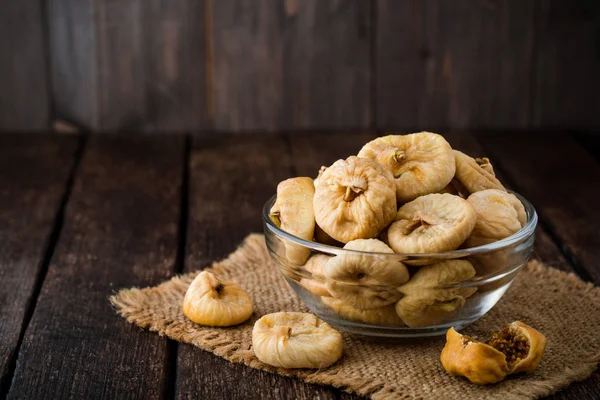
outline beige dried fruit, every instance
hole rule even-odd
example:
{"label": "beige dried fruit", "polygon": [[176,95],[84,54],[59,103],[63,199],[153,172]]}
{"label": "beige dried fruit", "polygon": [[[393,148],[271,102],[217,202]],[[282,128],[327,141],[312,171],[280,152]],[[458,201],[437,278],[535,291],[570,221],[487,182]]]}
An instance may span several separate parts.
{"label": "beige dried fruit", "polygon": [[[370,309],[379,308],[393,303],[401,297],[396,288],[409,280],[409,272],[402,262],[373,254],[365,253],[363,254],[350,254],[338,255],[328,260],[323,269],[324,274],[327,279],[326,287],[333,297],[342,300],[347,304],[358,309]],[[393,250],[384,243],[376,239],[357,239],[346,244],[343,249],[365,252],[393,254]]]}
{"label": "beige dried fruit", "polygon": [[488,189],[474,193],[467,199],[473,206],[477,214],[477,221],[474,229],[464,244],[468,247],[472,247],[487,244],[508,237],[522,229],[527,221],[527,216],[523,205],[516,196],[505,191],[494,189]]}
{"label": "beige dried fruit", "polygon": [[330,325],[311,314],[296,312],[279,312],[263,316],[255,323],[252,333],[252,341],[254,353],[260,361],[273,366],[287,368],[325,368],[336,362],[342,355],[343,345],[341,333],[334,329]]}
{"label": "beige dried fruit", "polygon": [[371,159],[376,161],[391,171],[395,180],[397,201],[402,204],[423,195],[440,191],[451,181],[455,173],[455,163],[451,148],[447,141],[440,135],[428,132],[421,132],[407,135],[390,135],[378,138],[366,144],[359,152],[357,156]]}
{"label": "beige dried fruit", "polygon": [[440,324],[451,319],[458,308],[463,306],[466,299],[475,293],[476,288],[439,288],[442,286],[461,282],[474,277],[476,272],[471,263],[465,260],[447,260],[438,263],[422,267],[415,273],[407,283],[397,289],[404,295],[396,304],[396,312],[406,325],[410,327],[421,327]]}
{"label": "beige dried fruit", "polygon": [[459,247],[471,233],[476,223],[476,214],[474,209],[468,201],[457,196],[449,194],[432,194],[422,196],[403,206],[398,210],[396,221],[388,228],[387,237],[390,247],[397,253],[429,253],[453,250]]}
{"label": "beige dried fruit", "polygon": [[464,376],[472,382],[478,384],[487,384],[499,382],[505,378],[507,374],[514,374],[523,372],[531,373],[538,367],[545,350],[547,342],[545,336],[535,329],[519,321],[516,321],[504,327],[501,331],[492,334],[491,338],[485,343],[479,342],[474,338],[461,334],[450,328],[446,334],[447,341],[440,358],[444,369],[453,376]]}
{"label": "beige dried fruit", "polygon": [[314,241],[319,243],[337,247],[342,247],[343,243],[337,241],[330,236],[317,225],[319,224],[315,224]]}
{"label": "beige dried fruit", "polygon": [[250,297],[241,286],[233,282],[222,281],[206,270],[197,275],[189,287],[184,298],[183,307],[184,314],[192,321],[199,324],[209,326],[230,326],[239,324],[249,319],[253,312],[253,305]]}
{"label": "beige dried fruit", "polygon": [[438,193],[443,194],[448,193],[446,194],[459,195],[459,192],[455,186],[450,183],[438,192]]}
{"label": "beige dried fruit", "polygon": [[313,205],[315,212],[316,222],[329,236],[338,241],[344,243],[361,238],[370,238],[377,237],[381,231],[393,221],[396,211],[396,202],[395,187],[391,173],[372,160],[352,156],[345,160],[339,160],[325,170],[317,181]]}
{"label": "beige dried fruit", "polygon": [[[315,191],[312,179],[307,177],[297,177],[288,179],[279,183],[277,190],[277,198],[275,203],[270,211],[271,220],[284,231],[303,239],[313,241],[315,226],[315,218],[313,208],[313,199]],[[291,263],[299,265],[303,265],[310,255],[310,250],[290,242],[285,242],[286,256]]]}
{"label": "beige dried fruit", "polygon": [[303,268],[310,273],[311,277],[303,277],[299,280],[301,285],[314,294],[318,296],[331,296],[325,285],[325,281],[323,269],[325,264],[332,257],[322,254],[316,254],[311,256]]}
{"label": "beige dried fruit", "polygon": [[321,299],[323,303],[329,307],[338,315],[342,318],[347,320],[359,322],[372,325],[391,326],[400,326],[404,325],[402,321],[397,314],[393,304],[384,307],[367,310],[358,309],[351,306],[338,299],[330,297],[322,297]]}
{"label": "beige dried fruit", "polygon": [[456,173],[455,178],[469,193],[473,193],[487,189],[493,189],[506,190],[495,176],[492,165],[487,158],[475,159],[457,150],[453,150],[456,164]]}

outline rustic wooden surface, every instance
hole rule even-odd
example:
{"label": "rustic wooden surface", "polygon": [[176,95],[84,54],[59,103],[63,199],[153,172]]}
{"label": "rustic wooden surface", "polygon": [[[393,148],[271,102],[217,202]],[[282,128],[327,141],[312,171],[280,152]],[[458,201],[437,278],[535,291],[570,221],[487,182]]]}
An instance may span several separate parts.
{"label": "rustic wooden surface", "polygon": [[31,320],[25,332],[8,398],[14,399],[31,398],[160,398],[165,391],[167,372],[167,339],[121,322],[108,302],[108,296],[118,289],[133,284],[142,286],[155,285],[173,274],[178,245],[178,230],[183,147],[181,138],[145,138],[91,137],[83,155],[66,211],[64,224]]}
{"label": "rustic wooden surface", "polygon": [[249,0],[213,1],[212,24],[213,28],[214,64],[215,128],[233,130],[328,128],[368,128],[370,121],[370,20],[369,3],[359,0],[327,2],[311,0],[262,1],[258,4]]}
{"label": "rustic wooden surface", "polygon": [[163,1],[150,1],[136,0],[121,2],[98,0],[50,0],[48,10],[48,18],[50,30],[54,95],[58,116],[74,121],[89,129],[119,131],[135,128],[139,130],[179,132],[193,130],[197,131],[209,126],[206,65],[205,16],[204,1],[187,0]]}
{"label": "rustic wooden surface", "polygon": [[530,80],[532,76],[534,0],[476,2],[461,0],[448,2],[443,0],[413,1],[379,0],[377,4],[377,127],[419,127],[425,129],[444,127],[460,128],[471,127],[523,127],[530,123]]}
{"label": "rustic wooden surface", "polygon": [[72,167],[77,146],[77,138],[20,135],[3,137],[0,143],[0,223],[0,312],[0,388],[0,396],[7,391],[16,359],[16,351],[20,345],[22,328],[27,325],[36,301],[37,293],[45,275],[45,257],[55,244],[58,229],[57,220],[61,211],[61,202],[65,195],[69,173]]}
{"label": "rustic wooden surface", "polygon": [[45,35],[43,13],[43,2],[35,0],[20,0],[18,1],[2,1],[0,13],[0,131],[19,130],[47,130],[50,125],[50,97],[47,70],[47,50],[45,46]]}
{"label": "rustic wooden surface", "polygon": [[96,131],[123,131],[180,132],[209,130],[258,132],[312,129],[434,129],[572,128],[591,131],[599,129],[600,70],[600,2],[593,0],[569,1],[557,0],[487,1],[401,0],[224,0],[124,0],[50,0],[44,3],[25,0],[5,3],[0,18],[0,129],[46,129],[54,116]]}
{"label": "rustic wooden surface", "polygon": [[[16,238],[0,248],[0,274],[15,274],[15,266],[22,265],[15,285],[0,285],[0,301],[16,298],[8,313],[1,307],[2,317],[9,315],[8,346],[0,348],[17,362],[3,362],[3,376],[14,376],[0,394],[13,398],[247,398],[349,399],[356,397],[329,387],[305,384],[301,381],[235,365],[188,345],[179,344],[129,325],[110,308],[106,297],[121,287],[153,285],[178,272],[199,269],[231,252],[247,233],[261,230],[261,208],[280,180],[295,175],[315,175],[319,168],[358,150],[364,142],[378,135],[370,132],[350,134],[333,132],[318,134],[277,134],[257,137],[239,136],[193,138],[92,136],[88,139],[71,137],[15,145],[14,136],[0,136],[0,214],[13,217],[0,219],[0,237],[13,234]],[[540,215],[535,252],[545,262],[576,273],[587,280],[600,284],[597,261],[598,235],[590,229],[600,223],[595,205],[600,201],[600,166],[593,146],[584,146],[580,136],[523,134],[502,136],[448,132],[446,136],[453,146],[473,154],[491,157],[500,178],[534,202]],[[600,371],[591,377],[556,394],[551,398],[568,400],[600,398]],[[75,177],[72,189],[67,183],[70,169]],[[35,229],[34,235],[26,236],[28,228]],[[15,292],[17,284],[26,290]],[[85,146],[77,153],[78,142]],[[566,189],[559,195],[557,187]]]}

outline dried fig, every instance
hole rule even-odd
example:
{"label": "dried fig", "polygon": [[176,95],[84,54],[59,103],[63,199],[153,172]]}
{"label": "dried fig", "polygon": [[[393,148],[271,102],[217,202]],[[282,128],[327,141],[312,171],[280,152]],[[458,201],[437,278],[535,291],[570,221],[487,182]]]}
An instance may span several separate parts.
{"label": "dried fig", "polygon": [[186,293],[183,304],[183,312],[192,321],[199,324],[209,326],[230,326],[239,324],[249,319],[253,312],[253,304],[251,298],[238,284],[219,280],[216,276],[207,271],[200,272],[190,285]]}
{"label": "dried fig", "polygon": [[467,200],[471,203],[477,214],[477,221],[471,234],[464,244],[468,247],[472,247],[491,243],[509,236],[519,231],[527,222],[527,216],[523,205],[516,196],[508,192],[496,189],[487,189],[471,194]]}
{"label": "dried fig", "polygon": [[252,333],[252,344],[255,355],[263,363],[282,368],[325,368],[331,365],[341,358],[343,347],[342,335],[328,324],[312,314],[296,312],[279,312],[263,316],[255,323]]}
{"label": "dried fig", "polygon": [[367,310],[358,309],[351,306],[338,299],[330,297],[321,297],[322,302],[328,306],[343,319],[360,322],[373,325],[392,326],[402,326],[403,324],[401,320],[396,313],[394,305],[389,305],[384,307]]}
{"label": "dried fig", "polygon": [[482,384],[496,383],[504,379],[506,375],[523,372],[530,373],[536,369],[540,362],[546,348],[546,339],[543,334],[531,327],[519,321],[515,321],[492,335],[490,339],[485,343],[478,342],[475,338],[460,334],[452,328],[446,334],[447,341],[440,358],[443,366],[448,373],[455,376],[464,376],[473,383]]}
{"label": "dried fig", "polygon": [[352,156],[345,160],[338,160],[323,172],[317,181],[313,205],[317,224],[330,236],[337,241],[344,243],[361,238],[370,238],[377,237],[383,229],[392,222],[396,213],[396,202],[395,187],[391,173],[372,160]]}
{"label": "dried fig", "polygon": [[330,236],[317,225],[319,224],[315,224],[314,241],[319,243],[328,245],[330,246],[343,247],[343,243],[337,241]]}
{"label": "dried fig", "polygon": [[397,201],[401,203],[407,202],[426,194],[438,192],[450,183],[455,173],[455,163],[451,148],[447,141],[440,135],[428,132],[422,132],[406,135],[390,135],[378,138],[366,144],[359,152],[357,156],[371,159],[376,161],[391,171],[395,180]]}
{"label": "dried fig", "polygon": [[457,150],[453,150],[456,164],[456,173],[455,178],[469,193],[473,193],[487,189],[493,189],[506,190],[495,176],[492,165],[487,158],[475,159]]}
{"label": "dried fig", "polygon": [[[279,227],[283,230],[300,238],[311,241],[313,240],[315,225],[315,218],[313,208],[313,199],[315,191],[312,179],[307,177],[297,177],[288,179],[279,183],[277,190],[277,198],[275,203],[270,211],[271,220]],[[303,265],[310,255],[310,250],[292,243],[286,243],[286,256],[291,263],[299,265]]]}
{"label": "dried fig", "polygon": [[[328,260],[323,269],[324,274],[327,279],[326,287],[332,296],[343,301],[354,308],[363,309],[370,309],[382,307],[393,303],[399,299],[401,295],[394,289],[409,280],[409,272],[402,262],[395,260],[391,260],[386,257],[366,253],[364,254],[347,254],[335,256]],[[393,250],[377,239],[358,239],[345,244],[344,249],[360,251],[393,254]]]}
{"label": "dried fig", "polygon": [[421,267],[411,278],[407,283],[399,287],[398,291],[404,295],[396,304],[396,311],[405,324],[411,327],[421,327],[440,324],[452,318],[456,310],[464,305],[466,299],[476,292],[476,288],[454,288],[444,289],[439,287],[450,284],[462,282],[475,276],[475,270],[471,263],[465,260],[448,260],[427,266]]}
{"label": "dried fig", "polygon": [[311,278],[303,277],[300,280],[300,284],[317,296],[331,296],[325,285],[325,280],[323,270],[324,266],[331,257],[323,254],[316,254],[311,256],[303,268],[311,274]]}
{"label": "dried fig", "polygon": [[396,220],[389,228],[387,234],[387,239],[391,248],[397,253],[427,253],[447,251],[457,249],[471,233],[476,223],[476,214],[474,209],[468,201],[457,196],[449,194],[429,194],[418,198],[400,208],[397,213]]}

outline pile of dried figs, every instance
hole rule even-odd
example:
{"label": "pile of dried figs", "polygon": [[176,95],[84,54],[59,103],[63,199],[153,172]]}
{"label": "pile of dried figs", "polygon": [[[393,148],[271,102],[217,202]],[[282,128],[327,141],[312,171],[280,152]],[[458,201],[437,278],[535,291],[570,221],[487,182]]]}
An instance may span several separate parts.
{"label": "pile of dried figs", "polygon": [[379,325],[425,327],[448,321],[477,289],[471,288],[440,289],[442,285],[460,282],[474,277],[477,273],[471,262],[463,259],[425,262],[414,268],[407,268],[407,263],[367,253],[411,254],[436,253],[483,245],[505,238],[517,232],[525,225],[527,218],[524,207],[518,198],[508,192],[496,177],[488,158],[473,158],[452,148],[442,135],[428,132],[380,137],[366,144],[357,154],[322,168],[316,178],[304,177],[291,178],[278,184],[276,201],[270,212],[271,220],[283,230],[302,239],[364,252],[331,256],[323,254],[312,254],[309,248],[285,242],[285,255],[290,264],[301,267],[311,274],[299,279],[300,284],[317,296],[344,319]]}

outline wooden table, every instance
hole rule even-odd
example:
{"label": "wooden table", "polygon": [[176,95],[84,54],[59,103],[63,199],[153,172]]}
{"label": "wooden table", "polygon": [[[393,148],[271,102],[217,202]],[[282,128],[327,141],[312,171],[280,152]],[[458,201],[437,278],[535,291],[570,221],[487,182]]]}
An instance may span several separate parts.
{"label": "wooden table", "polygon": [[[353,398],[333,388],[317,386],[233,364],[192,346],[180,344],[128,324],[111,309],[107,297],[122,287],[154,285],[181,271],[193,271],[229,254],[247,233],[261,230],[260,206],[274,193],[278,181],[297,175],[316,175],[318,167],[354,153],[376,133],[306,133],[262,136],[232,136],[216,134],[203,137],[85,135],[81,136],[1,135],[0,143],[0,397],[20,398],[211,398],[224,399],[247,398]],[[573,271],[583,279],[600,284],[600,172],[598,140],[560,134],[446,134],[452,146],[473,154],[490,156],[503,182],[532,200],[540,215],[535,256],[563,270]],[[562,399],[600,398],[600,372],[553,396]]]}

